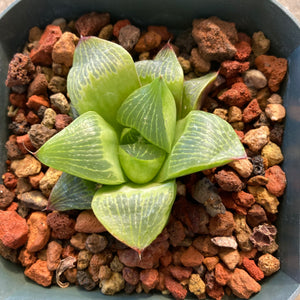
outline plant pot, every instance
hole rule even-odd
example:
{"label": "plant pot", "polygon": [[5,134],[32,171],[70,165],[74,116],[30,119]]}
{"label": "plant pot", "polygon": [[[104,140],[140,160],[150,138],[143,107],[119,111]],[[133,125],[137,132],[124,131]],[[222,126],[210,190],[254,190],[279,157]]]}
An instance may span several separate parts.
{"label": "plant pot", "polygon": [[[14,53],[20,51],[26,40],[29,29],[35,25],[43,27],[56,18],[61,17],[72,19],[90,11],[110,12],[113,19],[128,18],[135,24],[141,26],[150,24],[165,25],[175,32],[190,27],[193,19],[215,15],[225,20],[236,22],[239,30],[251,34],[256,31],[262,30],[271,41],[272,48],[271,52],[278,56],[285,57],[289,59],[289,69],[282,93],[287,114],[283,148],[285,159],[283,168],[287,176],[288,186],[280,207],[280,216],[278,221],[281,270],[263,282],[262,291],[252,299],[270,299],[274,300],[293,299],[297,296],[300,290],[299,284],[300,280],[300,235],[299,224],[300,204],[298,200],[300,193],[300,186],[297,181],[300,176],[300,110],[298,81],[300,83],[300,25],[278,4],[274,1],[247,0],[186,0],[144,1],[132,0],[125,2],[121,0],[102,1],[60,0],[45,1],[35,0],[23,0],[15,3],[4,15],[0,16],[0,59],[1,63],[0,74],[0,98],[1,103],[0,118],[1,122],[0,133],[0,173],[4,173],[5,168],[6,152],[4,146],[8,136],[6,110],[8,103],[9,89],[4,86],[8,64]],[[39,286],[24,276],[20,267],[0,258],[0,299],[75,299],[111,299],[98,291],[88,292],[76,287],[64,289],[53,287],[46,289]],[[129,299],[149,298],[154,299],[164,299],[166,296],[156,295],[135,295],[125,296]],[[125,295],[117,295],[112,299],[121,299]]]}

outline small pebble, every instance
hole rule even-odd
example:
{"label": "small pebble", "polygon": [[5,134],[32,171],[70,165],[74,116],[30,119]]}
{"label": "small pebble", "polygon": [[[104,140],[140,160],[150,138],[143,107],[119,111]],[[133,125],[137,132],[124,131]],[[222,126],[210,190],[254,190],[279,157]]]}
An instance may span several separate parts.
{"label": "small pebble", "polygon": [[45,174],[44,175],[39,182],[39,187],[43,194],[47,197],[49,197],[52,190],[52,189],[62,174],[62,171],[57,170],[50,167],[49,167]]}
{"label": "small pebble", "polygon": [[84,288],[85,290],[89,291],[93,290],[96,286],[96,284],[93,280],[90,275],[87,271],[79,270],[77,272],[77,280],[78,284]]}
{"label": "small pebble", "polygon": [[265,112],[266,116],[274,122],[280,122],[284,119],[286,115],[286,111],[283,105],[279,104],[268,104],[266,107]]}
{"label": "small pebble", "polygon": [[127,51],[131,51],[135,46],[139,39],[141,34],[140,29],[135,26],[131,25],[127,25],[123,27],[122,27],[119,32],[118,38],[120,45],[126,49]]}
{"label": "small pebble", "polygon": [[257,32],[255,32],[252,36],[252,49],[254,53],[255,56],[258,56],[264,54],[269,51],[270,45],[270,40],[266,38],[263,32],[261,31]]}
{"label": "small pebble", "polygon": [[275,165],[280,164],[283,160],[284,159],[283,155],[279,146],[274,143],[270,142],[268,144],[264,146],[261,152],[262,157],[267,159],[268,163],[268,166],[271,167]]}
{"label": "small pebble", "polygon": [[116,293],[117,293],[122,290],[125,286],[125,282],[121,274],[114,271],[109,279],[105,279],[101,281],[99,287],[101,288],[101,292],[106,295],[113,295]]}
{"label": "small pebble", "polygon": [[22,202],[29,208],[39,211],[43,211],[47,207],[48,203],[48,199],[39,191],[35,190],[36,191],[32,191],[21,194],[18,197],[18,199]]}
{"label": "small pebble", "polygon": [[92,234],[88,236],[86,240],[86,249],[92,253],[98,253],[102,251],[107,247],[108,243],[107,239],[104,236],[96,234]]}
{"label": "small pebble", "polygon": [[277,258],[270,254],[265,254],[261,256],[260,256],[258,260],[258,266],[263,272],[265,276],[269,276],[276,272],[280,269],[280,262]]}
{"label": "small pebble", "polygon": [[98,37],[106,40],[111,40],[111,39],[113,36],[113,25],[111,24],[109,24],[105,26],[100,30]]}
{"label": "small pebble", "polygon": [[262,72],[258,71],[260,70],[250,69],[252,70],[249,70],[244,73],[243,74],[243,79],[245,84],[250,88],[260,89],[264,88],[267,84],[267,79]]}
{"label": "small pebble", "polygon": [[56,113],[52,108],[47,108],[44,113],[44,116],[42,121],[41,124],[46,127],[50,129],[52,129],[53,128],[55,123]]}
{"label": "small pebble", "polygon": [[77,261],[77,268],[78,270],[82,270],[86,269],[89,265],[90,261],[92,257],[92,253],[86,250],[81,250],[80,252],[79,250]]}

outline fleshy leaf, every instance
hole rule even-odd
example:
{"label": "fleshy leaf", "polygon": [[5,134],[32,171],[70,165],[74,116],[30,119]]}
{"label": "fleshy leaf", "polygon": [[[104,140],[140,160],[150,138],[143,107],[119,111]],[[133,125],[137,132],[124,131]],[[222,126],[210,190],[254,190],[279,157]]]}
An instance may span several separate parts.
{"label": "fleshy leaf", "polygon": [[133,92],[122,104],[118,112],[117,117],[118,122],[124,126],[133,128],[139,132],[146,140],[169,153],[170,153],[175,132],[176,122],[176,108],[174,98],[167,86],[162,78],[156,78],[153,82],[142,87]]}
{"label": "fleshy leaf", "polygon": [[110,124],[115,128],[119,130],[120,126],[116,121],[116,113],[123,100],[136,89],[140,86],[139,80],[137,74],[134,63],[130,54],[122,47],[114,43],[95,37],[83,37],[76,48],[73,61],[73,66],[69,72],[67,82],[68,92],[72,103],[79,113],[82,114],[88,111],[95,111],[99,114]]}
{"label": "fleshy leaf", "polygon": [[183,88],[184,76],[182,68],[171,45],[166,43],[166,46],[161,49],[153,60],[149,60],[139,61],[135,63],[136,69],[140,80],[143,85],[147,84],[151,82],[156,78],[162,76],[168,86],[174,97],[176,102],[177,114],[179,117],[181,112],[182,102],[182,92]]}
{"label": "fleshy leaf", "polygon": [[203,104],[203,100],[208,91],[208,90],[211,85],[215,80],[217,78],[218,74],[217,72],[213,72],[198,78],[193,79],[185,81],[184,83],[183,92],[182,118],[183,118],[192,110],[199,110]]}
{"label": "fleshy leaf", "polygon": [[125,181],[121,167],[118,158],[118,141],[116,133],[110,125],[100,116],[94,112],[87,112],[76,119],[69,125],[49,140],[37,151],[36,155],[39,160],[46,165],[84,179],[104,184],[121,184]]}
{"label": "fleshy leaf", "polygon": [[166,152],[157,147],[150,144],[140,143],[133,143],[135,144],[119,145],[119,155],[122,168],[127,177],[133,182],[140,184],[146,183],[150,181],[157,174],[163,163],[166,155]]}
{"label": "fleshy leaf", "polygon": [[57,182],[52,190],[50,195],[47,209],[61,211],[76,209],[81,210],[91,209],[91,203],[94,195],[96,191],[99,187],[99,184],[65,173],[63,173]]}
{"label": "fleshy leaf", "polygon": [[231,125],[219,117],[213,114],[201,111],[197,111],[193,110],[188,114],[186,118],[177,122],[176,134],[174,146],[171,152],[168,156],[161,170],[155,181],[162,182],[166,180],[223,165],[235,159],[247,158],[245,150],[238,137]]}
{"label": "fleshy leaf", "polygon": [[122,242],[141,253],[159,234],[160,234],[167,222],[176,194],[176,185],[175,180],[160,184],[156,183],[147,185],[137,185],[130,183],[115,187],[111,187],[105,186],[98,190],[95,195],[92,202],[92,208],[96,216],[106,229],[114,236]]}
{"label": "fleshy leaf", "polygon": [[124,128],[121,134],[120,140],[120,144],[122,145],[131,144],[135,143],[141,140],[143,140],[145,141],[143,137],[141,136],[139,132],[132,128]]}

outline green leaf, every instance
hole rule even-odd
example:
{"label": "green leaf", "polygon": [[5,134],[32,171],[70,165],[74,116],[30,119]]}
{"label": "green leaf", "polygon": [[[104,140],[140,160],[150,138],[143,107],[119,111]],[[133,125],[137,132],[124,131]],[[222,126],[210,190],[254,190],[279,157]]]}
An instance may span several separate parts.
{"label": "green leaf", "polygon": [[184,82],[183,93],[182,119],[183,118],[192,110],[198,110],[202,107],[204,97],[206,96],[211,85],[214,82],[218,75],[218,72],[213,72],[198,78],[188,80]]}
{"label": "green leaf", "polygon": [[184,78],[184,74],[181,66],[179,62],[173,49],[170,44],[166,44],[166,46],[161,49],[153,60],[149,60],[139,61],[135,63],[136,69],[140,80],[143,85],[147,84],[151,82],[156,78],[162,76],[173,95],[175,99],[177,111],[177,115],[180,116],[181,114],[182,100],[182,94]]}
{"label": "green leaf", "polygon": [[193,110],[188,114],[186,118],[177,122],[176,134],[174,147],[168,156],[161,170],[155,181],[161,182],[173,178],[212,168],[226,164],[235,159],[241,159],[247,157],[243,146],[231,125],[219,117],[213,114],[201,111],[197,111]]}
{"label": "green leaf", "polygon": [[63,173],[57,182],[52,190],[50,195],[47,209],[60,211],[71,210],[75,209],[82,210],[91,209],[91,203],[94,195],[96,191],[99,187],[99,184],[65,173]]}
{"label": "green leaf", "polygon": [[166,152],[162,150],[157,147],[150,144],[140,143],[133,143],[135,144],[121,145],[119,147],[119,155],[122,168],[127,177],[133,182],[140,184],[146,183],[153,179],[158,172],[162,165],[165,159]]}
{"label": "green leaf", "polygon": [[132,128],[124,128],[121,134],[120,140],[120,144],[122,145],[131,144],[135,143],[141,140],[143,140],[145,141],[142,136],[141,136],[139,132]]}
{"label": "green leaf", "polygon": [[94,112],[87,112],[76,119],[69,125],[49,140],[37,151],[36,156],[44,164],[78,177],[100,183],[105,184],[120,184],[125,182],[118,157],[118,141],[116,133],[110,125],[100,116]]}
{"label": "green leaf", "polygon": [[122,47],[114,43],[94,37],[83,37],[76,48],[73,61],[73,66],[68,75],[67,83],[68,93],[74,106],[80,114],[90,111],[95,111],[99,114],[110,124],[119,131],[120,127],[116,120],[116,113],[123,100],[136,89],[140,87],[140,85],[134,63],[130,54]]}
{"label": "green leaf", "polygon": [[124,126],[133,128],[139,132],[146,140],[169,153],[170,153],[175,132],[176,122],[176,108],[174,98],[163,79],[159,77],[153,81],[153,82],[142,87],[133,92],[123,103],[118,111],[117,118],[118,122]]}
{"label": "green leaf", "polygon": [[176,194],[176,185],[175,181],[171,181],[161,184],[137,185],[130,183],[115,187],[111,187],[105,186],[98,190],[95,195],[92,202],[92,208],[96,216],[106,229],[115,237],[130,247],[140,252],[148,246],[161,232],[167,223],[169,216]]}

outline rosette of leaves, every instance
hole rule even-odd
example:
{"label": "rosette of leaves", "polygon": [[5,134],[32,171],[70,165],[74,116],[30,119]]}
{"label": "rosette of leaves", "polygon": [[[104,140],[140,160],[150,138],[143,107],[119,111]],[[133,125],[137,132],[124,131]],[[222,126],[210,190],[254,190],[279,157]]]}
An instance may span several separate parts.
{"label": "rosette of leaves", "polygon": [[67,81],[68,91],[72,104],[80,115],[72,123],[45,143],[37,152],[35,156],[44,164],[64,172],[53,189],[49,201],[49,208],[61,211],[72,209],[92,209],[99,220],[112,235],[140,253],[160,234],[167,222],[176,194],[176,177],[223,165],[246,156],[244,149],[232,127],[218,116],[198,110],[208,86],[216,79],[218,73],[213,73],[185,82],[182,69],[171,46],[167,45],[157,54],[154,60],[134,62],[130,54],[117,44],[94,37],[87,37],[81,39],[75,51],[73,65],[69,73]]}

